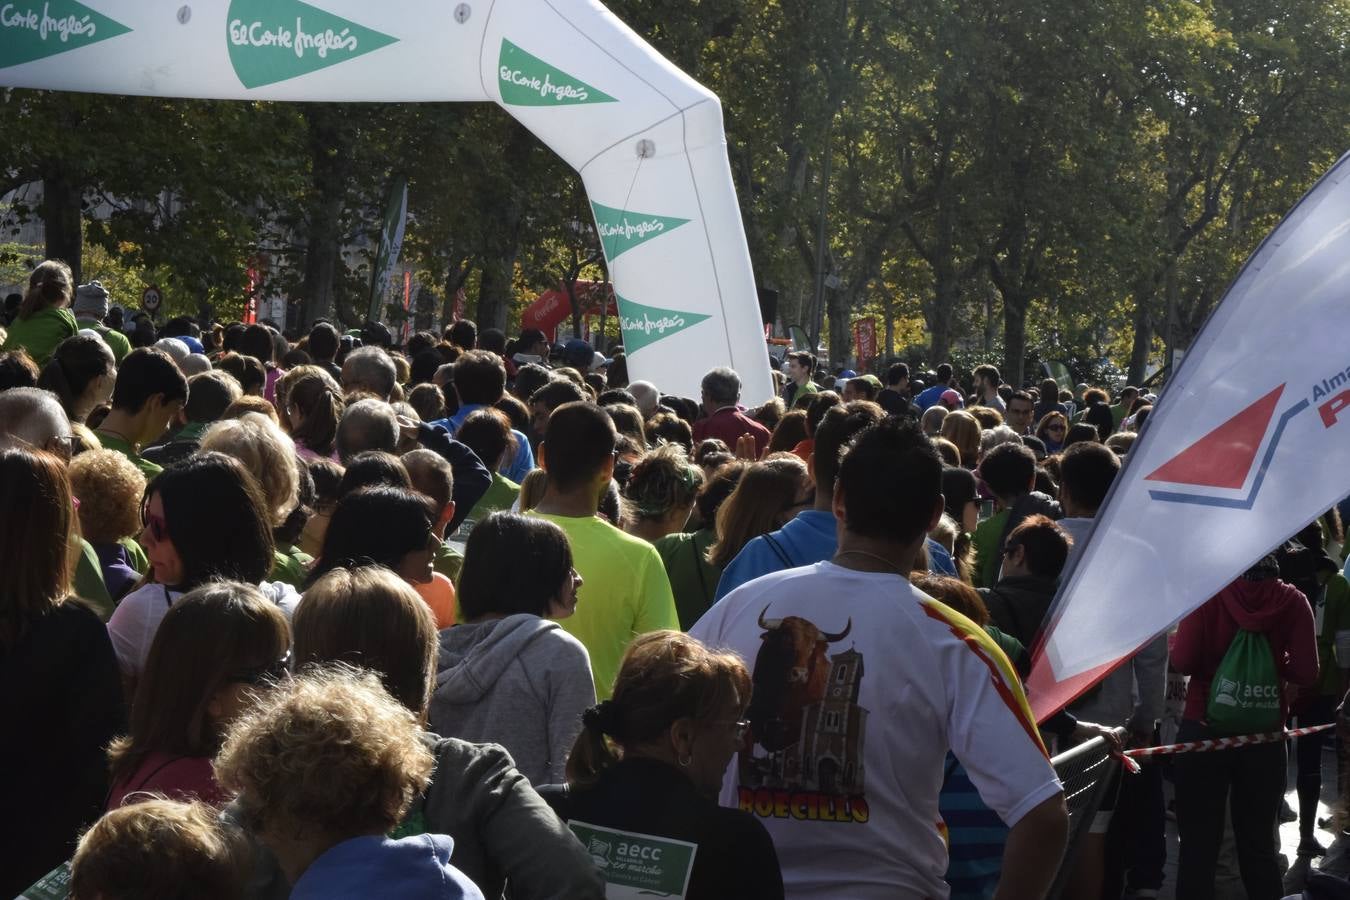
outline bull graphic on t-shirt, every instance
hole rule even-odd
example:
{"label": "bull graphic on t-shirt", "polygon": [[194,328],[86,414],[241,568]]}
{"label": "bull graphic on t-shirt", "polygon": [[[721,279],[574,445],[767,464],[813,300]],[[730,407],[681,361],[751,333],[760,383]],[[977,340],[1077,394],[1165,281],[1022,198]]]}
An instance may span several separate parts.
{"label": "bull graphic on t-shirt", "polygon": [[750,728],[738,758],[743,805],[762,815],[783,815],[827,821],[866,821],[863,749],[867,711],[858,705],[858,694],[863,674],[863,657],[856,650],[837,647],[853,630],[851,617],[838,632],[831,632],[800,616],[770,618],[767,605],[757,619],[764,632],[754,666],[752,700],[747,713]]}
{"label": "bull graphic on t-shirt", "polygon": [[766,619],[767,605],[758,617],[758,625],[765,630],[754,667],[752,700],[748,712],[754,742],[773,752],[780,751],[800,738],[803,709],[809,704],[824,698],[830,664],[826,658],[826,647],[848,636],[852,625],[850,618],[840,633],[825,633],[808,620],[795,616],[778,619]]}

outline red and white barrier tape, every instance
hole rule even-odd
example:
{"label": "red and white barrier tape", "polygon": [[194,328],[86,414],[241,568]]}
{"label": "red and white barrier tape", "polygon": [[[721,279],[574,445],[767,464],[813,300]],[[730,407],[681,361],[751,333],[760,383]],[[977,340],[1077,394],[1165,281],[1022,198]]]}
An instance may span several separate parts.
{"label": "red and white barrier tape", "polygon": [[1325,731],[1335,727],[1334,723],[1320,725],[1263,734],[1234,736],[1145,748],[1126,750],[1123,755],[1127,758],[1146,758],[1183,753],[1221,750],[1256,744],[1277,742]]}

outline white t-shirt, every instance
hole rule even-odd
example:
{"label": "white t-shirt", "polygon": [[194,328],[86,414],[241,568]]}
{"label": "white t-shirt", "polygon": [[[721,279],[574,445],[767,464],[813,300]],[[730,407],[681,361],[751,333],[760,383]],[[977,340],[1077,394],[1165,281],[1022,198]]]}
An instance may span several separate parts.
{"label": "white t-shirt", "polygon": [[945,829],[937,808],[948,748],[961,760],[985,802],[1012,826],[1028,811],[1062,790],[1045,752],[1016,674],[1005,656],[978,626],[891,574],[859,572],[825,562],[760,577],[729,593],[690,630],[708,645],[738,651],[752,668],[755,692],[750,709],[750,753],[734,758],[724,781],[721,802],[756,814],[774,839],[787,893],[796,900],[848,897],[852,900],[947,897]]}
{"label": "white t-shirt", "polygon": [[[126,595],[120,602],[106,625],[122,672],[129,676],[139,676],[144,668],[153,639],[160,623],[170,607],[183,594],[156,583],[150,583]],[[258,586],[263,594],[279,606],[290,621],[301,597],[292,586],[284,582],[264,582]]]}

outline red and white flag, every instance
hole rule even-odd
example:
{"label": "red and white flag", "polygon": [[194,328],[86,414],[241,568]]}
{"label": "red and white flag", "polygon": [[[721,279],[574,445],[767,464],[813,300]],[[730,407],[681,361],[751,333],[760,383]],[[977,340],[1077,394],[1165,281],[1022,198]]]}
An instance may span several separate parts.
{"label": "red and white flag", "polygon": [[1311,189],[1249,259],[1171,377],[1096,519],[1095,528],[1072,569],[1066,572],[1035,656],[1027,687],[1038,721],[1065,706],[1140,647],[1207,600],[1262,557],[1350,493],[1350,154],[1346,155]]}

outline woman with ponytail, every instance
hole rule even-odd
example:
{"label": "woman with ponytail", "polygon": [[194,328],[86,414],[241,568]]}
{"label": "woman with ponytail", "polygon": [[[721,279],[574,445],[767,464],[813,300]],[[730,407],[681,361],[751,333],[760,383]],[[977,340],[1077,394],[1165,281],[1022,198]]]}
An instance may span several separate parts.
{"label": "woman with ponytail", "polygon": [[767,830],[752,813],[717,805],[724,773],[733,755],[746,743],[748,724],[744,719],[751,692],[751,677],[738,655],[710,650],[695,638],[677,631],[656,631],[637,637],[625,653],[611,698],[585,711],[582,731],[567,762],[568,786],[546,786],[539,791],[563,820],[631,834],[636,844],[656,837],[696,845],[690,870],[678,873],[686,900],[705,898],[782,898],[784,894],[779,863]]}
{"label": "woman with ponytail", "polygon": [[342,390],[335,380],[319,366],[303,365],[289,370],[278,385],[277,402],[300,458],[306,461],[321,459],[337,460],[335,441],[338,425],[345,409]]}
{"label": "woman with ponytail", "polygon": [[59,344],[42,370],[36,386],[51,392],[57,397],[72,423],[84,423],[92,410],[110,400],[116,377],[116,367],[113,352],[101,339],[85,333],[66,338]]}
{"label": "woman with ponytail", "polygon": [[60,342],[78,333],[78,328],[74,315],[69,309],[75,287],[70,267],[58,260],[47,260],[37,266],[32,273],[16,319],[11,325],[2,348],[6,350],[24,348],[39,366],[45,365]]}

